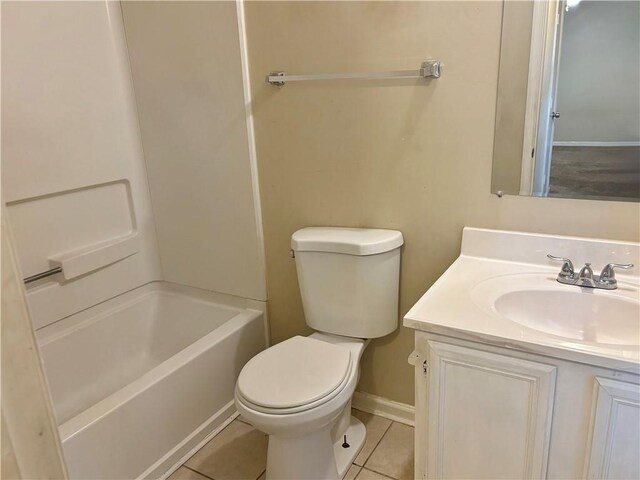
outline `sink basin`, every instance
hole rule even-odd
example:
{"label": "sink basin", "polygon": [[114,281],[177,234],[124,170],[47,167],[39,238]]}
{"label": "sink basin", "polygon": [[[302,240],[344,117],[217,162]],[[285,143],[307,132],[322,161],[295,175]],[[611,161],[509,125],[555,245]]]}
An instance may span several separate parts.
{"label": "sink basin", "polygon": [[554,276],[524,273],[498,276],[480,282],[471,292],[472,300],[484,310],[518,324],[545,334],[563,338],[575,342],[636,348],[640,346],[640,301],[637,287],[621,285],[618,290],[610,291],[597,290],[563,285],[556,282]]}
{"label": "sink basin", "polygon": [[[460,256],[404,316],[403,325],[427,333],[535,353],[617,370],[640,372],[640,243],[470,228],[466,227],[463,234]],[[576,269],[590,261],[596,273],[609,263],[634,264],[634,267],[616,273],[618,288],[610,291],[560,284],[556,279],[562,265],[549,259],[547,253],[571,258]]]}
{"label": "sink basin", "polygon": [[575,292],[539,290],[519,290],[500,295],[495,301],[494,306],[497,312],[510,320],[525,326],[545,333],[583,342],[618,345],[640,345],[640,306],[637,302],[619,297],[584,293],[579,290]]}

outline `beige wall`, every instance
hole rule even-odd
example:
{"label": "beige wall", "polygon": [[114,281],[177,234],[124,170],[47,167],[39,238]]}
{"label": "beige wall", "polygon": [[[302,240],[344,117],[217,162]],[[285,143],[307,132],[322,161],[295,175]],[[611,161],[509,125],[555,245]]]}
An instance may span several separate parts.
{"label": "beige wall", "polygon": [[[247,23],[266,249],[269,312],[274,343],[308,330],[304,323],[294,264],[288,253],[290,236],[296,229],[311,225],[336,225],[400,229],[405,237],[401,278],[401,314],[405,313],[458,255],[463,225],[519,230],[639,240],[639,204],[517,197],[498,198],[490,193],[491,168],[502,7],[499,2],[290,2],[247,3]],[[365,353],[360,390],[413,404],[413,371],[406,361],[413,348],[413,331],[401,327],[393,334],[373,342]],[[264,84],[264,76],[271,70],[281,69],[293,73],[332,72],[415,68],[425,57],[436,57],[444,63],[443,77],[428,83],[416,80],[358,81],[290,84],[280,89]]]}
{"label": "beige wall", "polygon": [[150,188],[156,223],[161,263],[165,280],[257,300],[266,300],[263,249],[250,161],[236,5],[233,1],[220,2],[123,2],[122,7]]}

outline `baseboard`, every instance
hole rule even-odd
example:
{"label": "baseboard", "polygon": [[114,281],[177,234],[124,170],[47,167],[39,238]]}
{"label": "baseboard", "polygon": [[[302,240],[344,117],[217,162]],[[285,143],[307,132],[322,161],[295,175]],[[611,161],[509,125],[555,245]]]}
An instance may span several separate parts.
{"label": "baseboard", "polygon": [[640,142],[636,141],[615,141],[611,142],[595,141],[554,141],[552,146],[565,147],[633,147],[640,146]]}
{"label": "baseboard", "polygon": [[352,400],[352,407],[362,411],[374,414],[380,416],[408,425],[413,426],[414,422],[415,410],[414,406],[394,401],[368,393],[355,391]]}

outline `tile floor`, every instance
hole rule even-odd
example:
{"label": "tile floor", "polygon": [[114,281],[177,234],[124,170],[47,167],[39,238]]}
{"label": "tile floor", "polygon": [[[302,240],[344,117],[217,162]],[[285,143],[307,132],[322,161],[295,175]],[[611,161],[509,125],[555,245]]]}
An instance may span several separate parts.
{"label": "tile floor", "polygon": [[[266,463],[267,437],[240,419],[236,419],[190,458],[186,463],[170,476],[168,480],[264,480]],[[414,440],[412,427],[354,409],[352,413],[366,425],[367,437],[363,448],[348,471],[345,480],[413,480]]]}

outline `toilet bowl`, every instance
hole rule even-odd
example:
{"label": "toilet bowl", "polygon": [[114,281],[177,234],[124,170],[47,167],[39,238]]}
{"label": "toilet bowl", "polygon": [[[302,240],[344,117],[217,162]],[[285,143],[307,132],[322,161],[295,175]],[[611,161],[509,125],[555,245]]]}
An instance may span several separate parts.
{"label": "toilet bowl", "polygon": [[236,393],[239,400],[246,406],[257,412],[272,415],[299,415],[310,419],[318,408],[331,403],[336,398],[341,399],[352,388],[358,377],[357,361],[363,348],[364,340],[342,338],[325,334],[315,333],[308,337],[297,336],[264,351],[252,359],[242,371],[236,385]]}
{"label": "toilet bowl", "polygon": [[317,331],[307,337],[296,336],[271,347],[252,358],[241,371],[235,388],[235,404],[243,419],[269,436],[266,476],[267,480],[341,479],[365,443],[366,430],[362,422],[351,416],[351,402],[360,374],[359,361],[370,339],[387,335],[397,328],[400,247],[403,243],[402,233],[390,230],[312,227],[296,231],[292,237],[292,250],[295,258],[306,323]]}
{"label": "toilet bowl", "polygon": [[[364,444],[365,428],[359,420],[351,417],[351,400],[359,378],[359,361],[366,345],[364,340],[315,333],[307,337],[294,337],[266,350],[252,359],[244,368],[237,382],[235,393],[235,404],[242,417],[256,428],[269,435],[267,479],[341,479]],[[311,382],[299,382],[307,377]]]}

